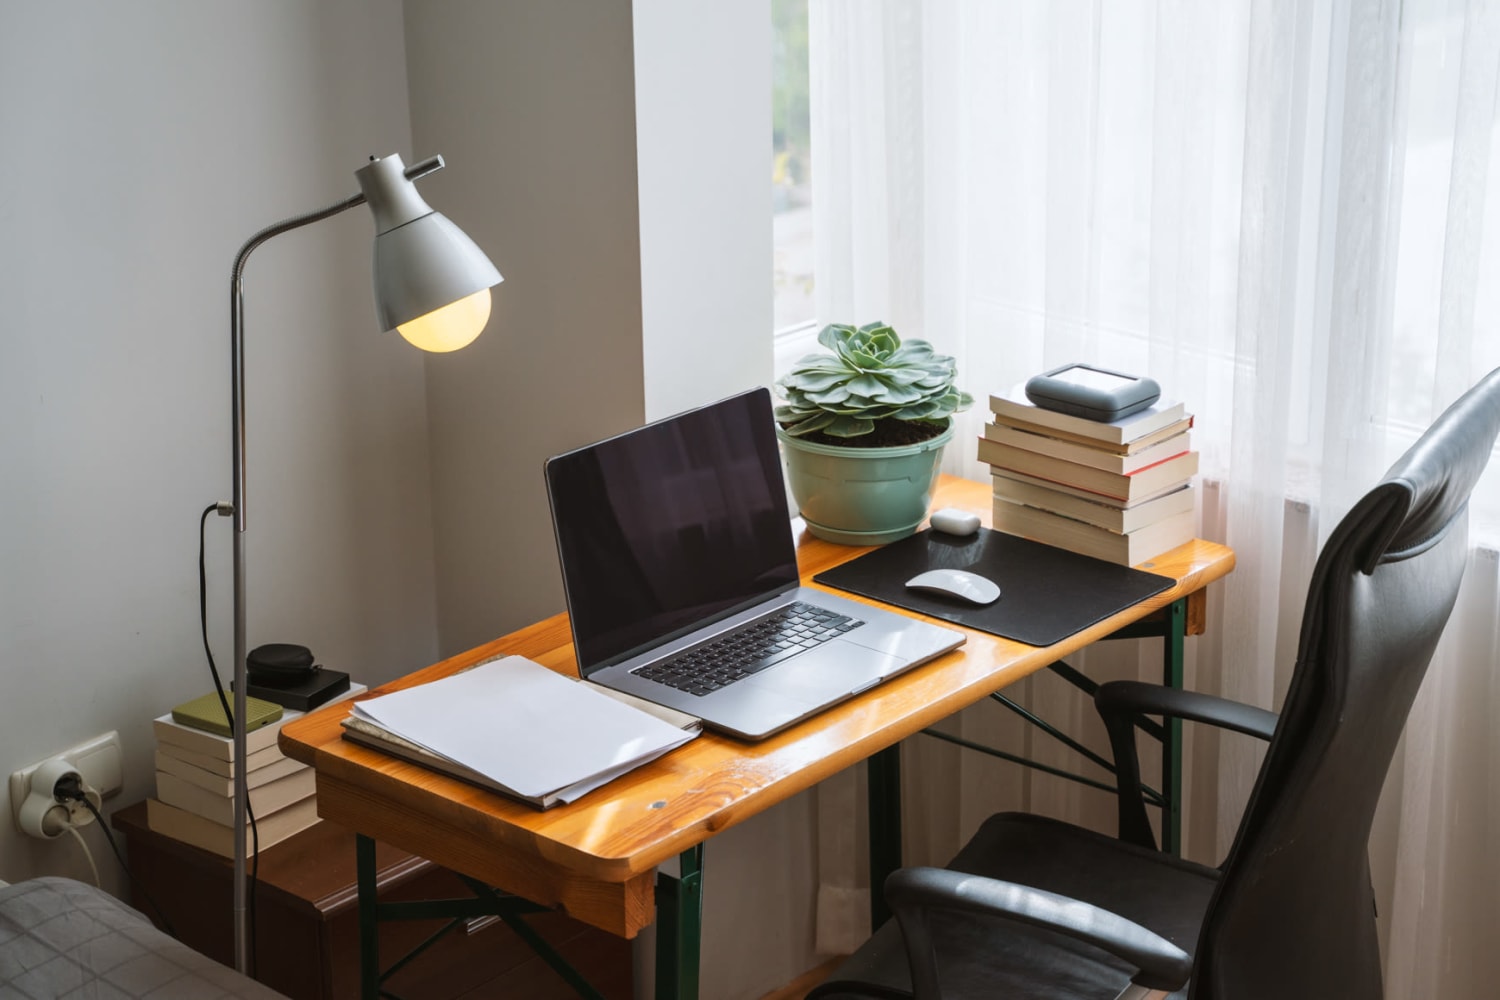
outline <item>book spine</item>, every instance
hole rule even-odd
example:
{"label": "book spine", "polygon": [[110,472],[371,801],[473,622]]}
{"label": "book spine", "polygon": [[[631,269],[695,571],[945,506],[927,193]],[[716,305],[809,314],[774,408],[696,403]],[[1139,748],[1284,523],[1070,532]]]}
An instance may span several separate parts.
{"label": "book spine", "polygon": [[1121,565],[1135,565],[1191,540],[1195,516],[1191,510],[1173,515],[1133,532],[1118,533],[1063,517],[1059,515],[996,498],[993,502],[992,521],[997,530],[1017,535],[1052,546]]}
{"label": "book spine", "polygon": [[[224,796],[233,795],[233,774],[226,775],[217,770],[200,767],[158,749],[155,754],[156,770],[176,776],[196,786]],[[264,766],[250,768],[246,774],[247,786],[253,789],[304,770],[309,766],[283,756],[271,761]]]}
{"label": "book spine", "polygon": [[1130,454],[1122,454],[1110,449],[1104,449],[1018,429],[1002,423],[993,423],[985,426],[984,436],[986,440],[1057,460],[1063,460],[1121,475],[1126,475],[1168,457],[1189,451],[1189,436],[1185,433],[1171,436]]}
{"label": "book spine", "polygon": [[990,410],[998,417],[1019,420],[1060,431],[1065,431],[1087,439],[1118,446],[1126,441],[1123,429],[1113,424],[1087,420],[1083,418],[1014,402],[1003,397],[991,395],[990,400]]}
{"label": "book spine", "polygon": [[[214,757],[223,761],[233,761],[233,740],[176,723],[168,716],[153,720],[154,735],[159,743],[169,743],[190,751]],[[246,754],[276,746],[281,722],[277,722],[252,731],[246,735]]]}
{"label": "book spine", "polygon": [[1181,420],[1186,416],[1184,404],[1180,402],[1159,403],[1148,409],[1113,422],[1100,422],[1035,406],[1029,403],[993,394],[990,398],[991,411],[999,422],[1021,422],[1048,429],[1041,432],[1051,436],[1063,432],[1082,438],[1086,442],[1124,452],[1129,452],[1129,445]]}
{"label": "book spine", "polygon": [[1072,518],[1111,531],[1122,532],[1126,530],[1124,509],[1079,498],[1063,492],[1025,483],[996,474],[992,477],[994,500],[1038,508]]}
{"label": "book spine", "polygon": [[[162,802],[225,825],[232,824],[234,803],[232,795],[222,795],[167,772],[157,771],[156,776],[157,798]],[[303,773],[294,774],[249,791],[249,803],[256,815],[258,821],[315,793],[315,775],[310,769]]]}
{"label": "book spine", "polygon": [[1111,506],[1122,510],[1131,504],[1124,499],[1076,487],[1002,467],[993,467],[992,478],[1009,478],[1032,485],[1065,493],[1073,497]]}
{"label": "book spine", "polygon": [[1197,469],[1197,452],[1190,451],[1167,457],[1127,474],[1119,475],[1061,460],[1032,454],[981,438],[978,458],[992,466],[995,471],[1026,478],[1054,488],[1080,490],[1086,494],[1109,498],[1118,505],[1129,505],[1188,481]]}
{"label": "book spine", "polygon": [[[155,799],[147,798],[147,827],[153,831],[226,858],[234,857],[234,832],[232,826],[221,824]],[[255,841],[264,850],[319,822],[315,798],[308,798],[265,819],[257,818],[257,834],[253,840],[249,828],[245,832],[246,851],[253,855]]]}
{"label": "book spine", "polygon": [[[229,779],[234,777],[236,765],[234,761],[196,752],[169,742],[156,741],[156,753],[160,756],[168,756],[187,764]],[[278,746],[273,746],[248,753],[246,759],[247,769],[251,772],[290,760],[281,752]]]}
{"label": "book spine", "polygon": [[984,440],[1039,455],[1076,462],[1106,471],[1120,473],[1125,472],[1128,457],[1109,449],[1103,449],[1022,429],[997,421],[984,427]]}
{"label": "book spine", "polygon": [[992,521],[997,530],[1102,558],[1126,554],[1128,536],[1050,512],[996,499],[992,507]]}
{"label": "book spine", "polygon": [[979,459],[1002,469],[1011,469],[1070,486],[1127,500],[1132,494],[1132,477],[1178,456],[1167,456],[1130,474],[1112,472],[984,439],[980,441]]}
{"label": "book spine", "polygon": [[1126,533],[1183,511],[1195,509],[1195,496],[1191,484],[1182,484],[1128,506],[1123,507],[1076,496],[1060,489],[1031,483],[997,471],[992,476],[992,489],[994,498],[1055,513],[1118,533]]}

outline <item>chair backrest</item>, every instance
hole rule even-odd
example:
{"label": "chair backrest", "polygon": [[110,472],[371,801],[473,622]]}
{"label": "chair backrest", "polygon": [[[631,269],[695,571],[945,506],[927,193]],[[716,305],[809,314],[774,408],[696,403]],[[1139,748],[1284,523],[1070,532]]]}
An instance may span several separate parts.
{"label": "chair backrest", "polygon": [[1380,791],[1403,726],[1454,603],[1467,558],[1467,502],[1500,431],[1500,373],[1497,369],[1447,409],[1375,487],[1343,518],[1320,553],[1309,588],[1293,679],[1274,735],[1201,932],[1190,996],[1204,1000],[1327,998],[1379,1000],[1383,992],[1366,846]]}

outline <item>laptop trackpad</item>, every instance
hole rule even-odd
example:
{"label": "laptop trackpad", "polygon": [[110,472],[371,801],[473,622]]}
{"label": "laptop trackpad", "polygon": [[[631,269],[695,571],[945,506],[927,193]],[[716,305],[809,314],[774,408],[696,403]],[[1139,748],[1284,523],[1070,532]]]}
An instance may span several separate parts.
{"label": "laptop trackpad", "polygon": [[779,694],[809,703],[810,707],[822,706],[829,701],[870,685],[898,666],[899,662],[893,657],[864,648],[857,648],[836,640],[801,654],[762,673],[744,679],[737,686],[748,685],[757,688],[768,688]]}

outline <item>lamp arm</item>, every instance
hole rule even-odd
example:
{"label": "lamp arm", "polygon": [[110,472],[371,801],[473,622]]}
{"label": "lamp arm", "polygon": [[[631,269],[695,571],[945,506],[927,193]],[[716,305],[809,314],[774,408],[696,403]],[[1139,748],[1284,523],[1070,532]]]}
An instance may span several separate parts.
{"label": "lamp arm", "polygon": [[[231,327],[233,422],[233,475],[232,512],[237,532],[245,530],[244,497],[243,288],[243,274],[249,255],[261,244],[278,235],[325,219],[367,202],[367,196],[362,192],[327,207],[277,222],[257,232],[241,247],[234,260],[231,281]],[[412,182],[445,167],[442,155],[435,155],[404,168],[403,177]]]}
{"label": "lamp arm", "polygon": [[236,970],[249,973],[249,929],[247,917],[246,844],[248,793],[246,761],[246,630],[244,562],[245,500],[245,431],[243,313],[243,274],[250,252],[274,236],[321,220],[366,202],[366,196],[362,192],[326,208],[280,221],[257,232],[240,249],[234,260],[231,285],[232,445],[232,500],[229,511],[220,511],[235,518],[233,537],[233,708],[231,714],[234,768],[234,796],[233,827],[235,839],[233,878],[234,886],[233,908]]}
{"label": "lamp arm", "polygon": [[280,234],[317,222],[364,203],[366,199],[362,192],[322,209],[286,219],[266,227],[254,234],[240,249],[234,260],[231,283],[231,343],[232,361],[233,487],[232,504],[236,530],[241,533],[245,530],[244,497],[244,441],[243,274],[250,254],[263,243]]}
{"label": "lamp arm", "polygon": [[[249,238],[235,256],[231,279],[232,499],[226,510],[221,504],[221,514],[234,516],[233,549],[233,631],[234,639],[232,728],[234,764],[234,798],[233,825],[235,840],[233,879],[236,970],[248,973],[249,941],[247,910],[245,837],[248,813],[248,790],[244,762],[246,758],[246,631],[244,555],[245,507],[245,431],[243,277],[248,257],[258,246],[275,236],[328,218],[368,201],[363,191],[332,205],[269,225]],[[403,169],[402,175],[410,182],[444,167],[443,157],[433,156]]]}

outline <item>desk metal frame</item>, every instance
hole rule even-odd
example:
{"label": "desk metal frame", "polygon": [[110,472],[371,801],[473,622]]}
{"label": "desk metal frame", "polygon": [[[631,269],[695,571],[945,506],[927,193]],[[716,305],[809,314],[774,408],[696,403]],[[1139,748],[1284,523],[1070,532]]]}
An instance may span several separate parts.
{"label": "desk metal frame", "polygon": [[[458,875],[475,895],[466,898],[396,902],[378,902],[376,848],[373,838],[356,833],[356,873],[358,896],[361,996],[367,1000],[402,1000],[381,985],[446,935],[465,925],[468,920],[486,916],[497,916],[585,1000],[606,1000],[581,974],[523,919],[526,913],[546,912],[547,908],[511,894],[500,892],[469,876]],[[426,920],[445,918],[448,922],[383,971],[379,965],[378,924],[383,921]]]}
{"label": "desk metal frame", "polygon": [[[999,693],[1007,684],[1045,668],[1087,693],[1096,685],[1061,660],[1100,638],[1163,637],[1163,681],[1181,686],[1185,637],[1204,626],[1205,587],[1234,569],[1234,552],[1215,542],[1196,539],[1149,566],[1179,581],[1170,602],[1120,615],[1112,632],[1101,623],[1044,651],[976,631],[962,650],[862,697],[866,702],[839,707],[744,754],[727,740],[697,740],[602,800],[623,819],[599,826],[591,809],[532,813],[488,795],[457,804],[452,796],[479,793],[444,788],[452,779],[405,773],[410,767],[342,740],[339,708],[310,713],[282,728],[279,741],[285,754],[317,768],[320,813],[363,834],[359,848],[363,997],[382,997],[375,936],[377,920],[446,916],[454,921],[494,911],[526,938],[525,914],[536,906],[488,887],[498,884],[627,938],[655,921],[658,998],[693,998],[699,993],[705,840],[864,759],[868,769],[872,909],[877,923],[886,918],[878,887],[901,863],[899,743],[986,697],[994,697],[1107,772],[1113,766]],[[387,906],[374,898],[371,836],[488,882],[470,881],[473,898]],[[520,654],[566,672],[572,656],[565,616],[557,615],[394,681],[382,689],[397,690],[440,678],[494,655]],[[1180,847],[1180,725],[1141,721],[1140,727],[1163,744],[1161,791],[1163,846],[1171,852]],[[987,517],[992,499],[989,484],[944,476],[938,484],[933,506],[957,506]],[[860,553],[802,533],[797,558],[804,581]],[[1107,775],[1102,781],[1010,756],[1020,763],[1110,789]],[[569,978],[581,996],[595,996],[586,982]],[[677,875],[662,872],[677,857]]]}
{"label": "desk metal frame", "polygon": [[[878,927],[892,916],[880,888],[889,874],[901,866],[902,852],[900,766],[900,743],[874,754],[867,763],[871,928]],[[1162,743],[1161,791],[1145,788],[1147,801],[1162,808],[1162,850],[1179,855],[1181,844],[1181,722],[1172,718],[1161,725],[1141,718],[1137,725]],[[1133,624],[1108,635],[1105,640],[1157,637],[1163,638],[1163,685],[1180,688],[1183,682],[1187,608],[1187,598],[1180,598],[1166,607],[1160,615]],[[929,728],[925,734],[1005,760],[1113,793],[1116,786]],[[1113,775],[1114,764],[1052,726],[998,691],[989,696]],[[1059,660],[1047,668],[1091,697],[1100,685]]]}
{"label": "desk metal frame", "polygon": [[[361,951],[361,994],[364,1000],[398,999],[379,984],[464,920],[481,915],[498,915],[586,1000],[602,1000],[601,995],[525,923],[522,915],[545,908],[466,878],[474,898],[400,903],[376,902],[374,840],[359,834],[356,839]],[[656,997],[660,1000],[692,1000],[697,997],[700,979],[704,849],[701,843],[679,854],[679,874],[674,877],[658,871],[656,881]],[[869,854],[872,928],[882,925],[891,915],[879,887],[902,863],[900,742],[874,753],[867,761]],[[1181,792],[1180,723],[1173,719],[1161,725],[1141,719],[1141,727],[1162,742],[1162,791],[1147,794],[1162,810],[1163,850],[1180,852]],[[1161,613],[1111,633],[1106,639],[1163,638],[1163,684],[1181,688],[1188,599],[1183,597],[1168,605]],[[384,972],[379,968],[378,921],[448,918],[450,922]],[[924,733],[1032,768],[1109,791],[1115,786],[929,729]],[[1113,774],[1113,765],[997,691],[990,696]],[[1059,660],[1047,668],[1090,696],[1099,685]]]}

